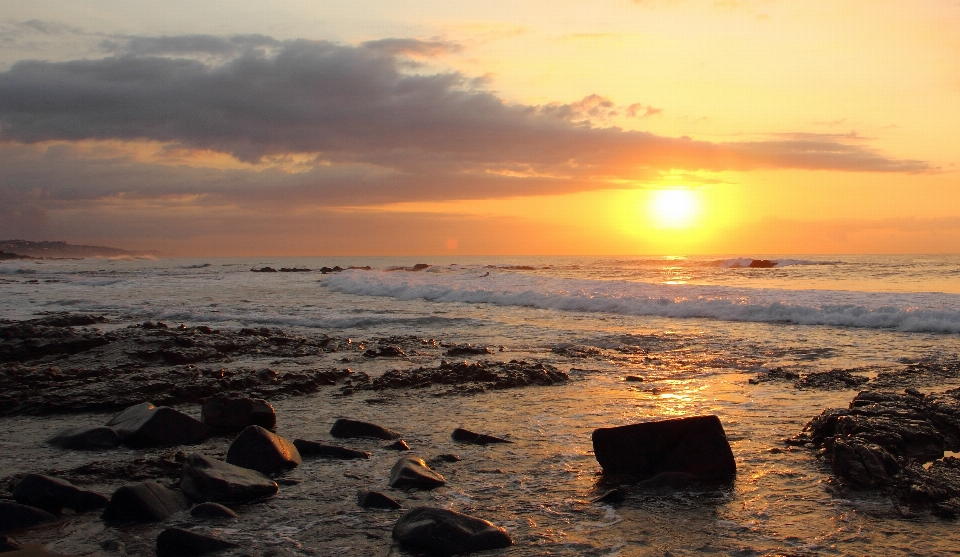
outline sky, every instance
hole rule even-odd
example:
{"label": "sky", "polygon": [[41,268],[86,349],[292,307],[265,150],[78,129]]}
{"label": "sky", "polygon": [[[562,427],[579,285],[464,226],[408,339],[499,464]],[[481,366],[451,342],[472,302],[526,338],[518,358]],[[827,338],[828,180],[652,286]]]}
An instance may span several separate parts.
{"label": "sky", "polygon": [[960,253],[960,1],[838,0],[819,2],[781,0],[439,1],[77,1],[10,0],[0,4],[0,237],[115,246],[181,256],[321,255],[500,255],[916,253]]}

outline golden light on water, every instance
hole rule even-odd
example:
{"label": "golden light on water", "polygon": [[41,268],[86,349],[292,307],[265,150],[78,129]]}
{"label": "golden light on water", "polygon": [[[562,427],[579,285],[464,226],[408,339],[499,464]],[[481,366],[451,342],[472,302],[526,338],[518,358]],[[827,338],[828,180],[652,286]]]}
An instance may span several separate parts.
{"label": "golden light on water", "polygon": [[653,194],[650,205],[652,219],[660,228],[685,228],[695,225],[701,209],[699,199],[695,192],[685,189],[667,189],[657,191]]}

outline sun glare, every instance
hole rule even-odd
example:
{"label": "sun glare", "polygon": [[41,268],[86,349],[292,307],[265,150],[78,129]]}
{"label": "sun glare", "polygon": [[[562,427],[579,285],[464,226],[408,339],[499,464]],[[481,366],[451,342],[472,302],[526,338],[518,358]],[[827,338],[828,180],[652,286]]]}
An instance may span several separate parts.
{"label": "sun glare", "polygon": [[692,191],[684,189],[667,189],[654,192],[650,207],[654,221],[661,227],[672,228],[682,228],[692,225],[699,211],[699,205],[697,197]]}

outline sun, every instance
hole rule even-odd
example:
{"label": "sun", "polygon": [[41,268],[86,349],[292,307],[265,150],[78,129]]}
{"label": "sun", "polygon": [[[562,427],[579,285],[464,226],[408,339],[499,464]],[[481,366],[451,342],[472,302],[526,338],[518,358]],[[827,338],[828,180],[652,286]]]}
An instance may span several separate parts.
{"label": "sun", "polygon": [[684,228],[693,224],[699,212],[699,200],[693,191],[685,189],[667,189],[654,191],[652,198],[650,208],[654,222],[660,227],[669,228]]}

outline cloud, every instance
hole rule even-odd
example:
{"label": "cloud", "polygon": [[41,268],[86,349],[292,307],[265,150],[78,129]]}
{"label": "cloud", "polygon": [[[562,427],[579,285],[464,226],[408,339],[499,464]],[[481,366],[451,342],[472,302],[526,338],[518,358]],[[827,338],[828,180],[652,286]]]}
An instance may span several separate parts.
{"label": "cloud", "polygon": [[651,105],[644,105],[641,103],[636,103],[629,105],[626,109],[627,116],[632,117],[647,118],[651,116],[662,114],[663,110],[662,108],[656,108]]}

